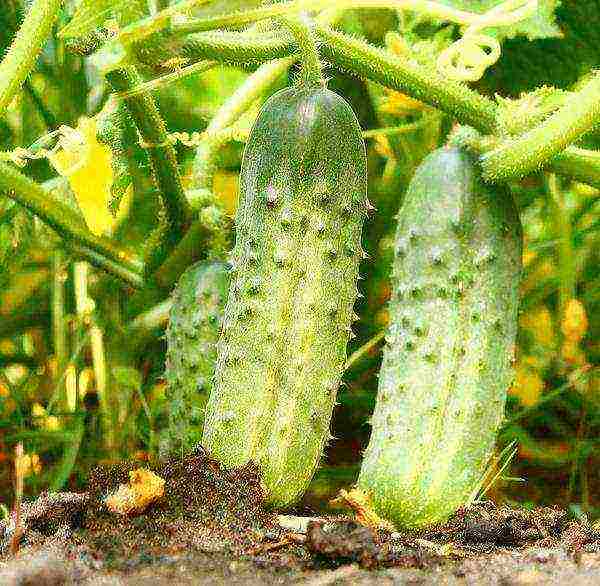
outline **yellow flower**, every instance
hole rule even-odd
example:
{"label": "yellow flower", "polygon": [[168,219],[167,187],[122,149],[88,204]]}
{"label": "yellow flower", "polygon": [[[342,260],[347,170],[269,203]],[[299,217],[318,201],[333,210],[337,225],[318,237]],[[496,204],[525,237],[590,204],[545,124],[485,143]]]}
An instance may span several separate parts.
{"label": "yellow flower", "polygon": [[35,453],[31,454],[23,454],[23,456],[15,458],[15,471],[18,476],[26,477],[32,474],[39,474],[41,471],[41,462],[39,456]]}
{"label": "yellow flower", "polygon": [[583,366],[587,361],[585,353],[580,349],[577,341],[573,340],[565,339],[562,347],[561,352],[562,357],[565,362],[574,366]]}
{"label": "yellow flower", "polygon": [[34,425],[38,426],[42,426],[47,415],[46,409],[39,403],[33,403],[31,411]]}
{"label": "yellow flower", "polygon": [[588,328],[588,322],[586,312],[582,303],[576,299],[570,299],[565,308],[563,319],[561,325],[562,332],[566,339],[570,341],[577,342],[583,338]]}
{"label": "yellow flower", "polygon": [[43,423],[44,429],[48,430],[49,431],[56,431],[61,428],[60,420],[55,416],[52,415],[45,418]]}
{"label": "yellow flower", "polygon": [[215,175],[213,181],[213,189],[214,193],[224,204],[226,212],[229,216],[234,216],[237,205],[239,188],[239,174],[226,171],[218,171]]}
{"label": "yellow flower", "polygon": [[386,90],[385,97],[380,101],[379,109],[381,112],[399,116],[403,116],[424,110],[427,107],[423,103],[397,91],[391,90]]}
{"label": "yellow flower", "polygon": [[521,363],[517,368],[515,381],[509,392],[512,395],[517,397],[523,406],[527,407],[531,407],[537,404],[541,396],[544,386],[544,384],[539,374],[527,366]]}
{"label": "yellow flower", "polygon": [[8,388],[0,382],[0,407],[1,405],[0,414],[6,417],[10,416],[16,408],[16,401],[10,396],[10,392]]}
{"label": "yellow flower", "polygon": [[110,212],[108,207],[111,197],[111,187],[113,182],[112,157],[110,149],[98,141],[96,135],[96,118],[81,117],[76,130],[65,128],[60,148],[49,153],[48,158],[59,173],[67,177],[88,227],[96,235],[110,232],[127,212],[130,204],[132,190],[130,188],[121,204],[116,219]]}
{"label": "yellow flower", "polygon": [[552,315],[549,309],[545,306],[540,306],[521,315],[520,320],[521,327],[531,332],[535,340],[539,345],[551,348],[555,346],[556,342]]}

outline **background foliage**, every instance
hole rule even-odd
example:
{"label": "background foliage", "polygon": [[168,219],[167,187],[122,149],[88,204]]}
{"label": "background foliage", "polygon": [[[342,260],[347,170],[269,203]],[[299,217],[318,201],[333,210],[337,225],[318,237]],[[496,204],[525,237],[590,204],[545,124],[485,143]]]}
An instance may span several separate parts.
{"label": "background foliage", "polygon": [[[243,140],[265,95],[294,80],[296,69],[278,71],[267,92],[260,93],[229,135],[212,144],[194,139],[194,134],[216,129],[214,115],[222,115],[225,102],[246,81],[258,64],[220,65],[185,77],[178,75],[180,64],[153,58],[140,71],[144,81],[160,75],[175,77],[175,83],[160,82],[152,92],[173,140],[183,187],[197,187],[188,196],[202,228],[172,268],[145,281],[141,290],[88,263],[54,231],[8,197],[0,196],[0,499],[8,504],[12,493],[10,460],[16,442],[24,442],[29,464],[26,493],[80,486],[92,465],[125,457],[145,460],[158,454],[160,432],[166,421],[163,374],[165,349],[163,336],[172,285],[187,265],[202,258],[221,258],[231,241]],[[504,480],[494,486],[495,497],[527,503],[563,503],[578,515],[600,515],[600,379],[598,369],[600,350],[599,190],[546,173],[532,176],[513,186],[525,231],[525,261],[516,370],[498,452],[515,440],[518,449]],[[108,98],[111,88],[98,69],[99,60],[69,51],[71,41],[57,34],[68,22],[85,23],[87,32],[119,22],[134,22],[150,10],[167,7],[168,1],[92,2],[67,2],[35,68],[0,122],[0,152],[13,153],[20,147],[29,151],[24,171],[68,207],[98,236],[111,235],[125,253],[164,262],[164,254],[154,248],[169,228],[159,190],[149,171],[151,163],[128,118]],[[332,67],[326,70],[330,87],[350,100],[365,130],[369,161],[369,196],[377,209],[366,226],[364,243],[370,258],[364,262],[357,336],[348,352],[356,351],[385,328],[394,219],[413,171],[425,155],[444,143],[455,122],[449,116],[399,92],[343,74]],[[503,41],[502,57],[475,86],[484,94],[513,97],[546,83],[566,89],[600,63],[600,2],[544,1],[536,18],[497,33]],[[306,500],[321,505],[340,485],[353,482],[369,432],[368,419],[374,404],[380,358],[376,342],[355,356],[348,370],[333,423],[334,442]],[[400,55],[409,49],[426,62],[457,37],[457,27],[391,10],[346,11],[338,27]],[[0,7],[0,55],[9,46],[28,4],[23,0],[6,0]],[[195,11],[200,18],[260,5],[252,0],[216,1]],[[454,7],[483,11],[496,2],[443,0]],[[77,134],[47,137],[62,124],[80,130]],[[598,135],[590,134],[584,145],[598,148]],[[208,181],[198,189],[198,178],[209,166]],[[112,10],[99,19],[99,9]]]}

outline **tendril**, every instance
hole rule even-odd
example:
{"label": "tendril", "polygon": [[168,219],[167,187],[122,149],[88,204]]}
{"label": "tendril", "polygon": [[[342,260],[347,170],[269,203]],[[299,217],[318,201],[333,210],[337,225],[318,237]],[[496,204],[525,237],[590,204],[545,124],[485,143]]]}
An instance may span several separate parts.
{"label": "tendril", "polygon": [[494,37],[480,32],[486,28],[513,25],[531,16],[538,9],[538,0],[507,0],[483,14],[466,27],[462,37],[439,55],[437,63],[438,70],[452,79],[460,81],[478,81],[489,67],[496,63],[501,54],[500,42]]}

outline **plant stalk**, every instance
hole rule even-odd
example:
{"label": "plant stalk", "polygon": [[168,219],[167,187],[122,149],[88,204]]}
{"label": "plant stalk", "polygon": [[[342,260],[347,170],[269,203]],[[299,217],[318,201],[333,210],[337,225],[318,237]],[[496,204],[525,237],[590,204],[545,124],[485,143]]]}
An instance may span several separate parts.
{"label": "plant stalk", "polygon": [[56,231],[65,241],[69,247],[96,266],[116,275],[132,286],[140,288],[143,284],[142,273],[143,265],[138,258],[120,248],[110,240],[94,235],[82,224],[81,219],[65,204],[46,193],[40,185],[9,165],[0,161],[0,194],[7,196],[25,207]]}
{"label": "plant stalk", "polygon": [[485,178],[494,182],[521,177],[541,168],[545,163],[600,123],[600,74],[595,74],[579,91],[572,94],[561,108],[542,123],[520,136],[509,140],[481,158],[481,164]]}
{"label": "plant stalk", "polygon": [[[162,261],[167,253],[183,236],[189,227],[191,216],[191,210],[182,185],[174,148],[168,137],[165,125],[159,112],[156,103],[150,94],[142,93],[124,98],[124,102],[136,125],[142,141],[142,145],[149,157],[154,176],[163,200],[167,218],[167,242],[163,243],[166,249],[165,254],[158,256]],[[107,79],[115,91],[120,93],[129,91],[141,83],[141,79],[135,68],[131,68],[115,70],[106,74]]]}
{"label": "plant stalk", "polygon": [[64,0],[34,0],[31,4],[21,27],[17,33],[8,51],[0,64],[0,120],[4,117],[7,109],[25,81],[31,70],[35,65],[37,58],[54,25]]}

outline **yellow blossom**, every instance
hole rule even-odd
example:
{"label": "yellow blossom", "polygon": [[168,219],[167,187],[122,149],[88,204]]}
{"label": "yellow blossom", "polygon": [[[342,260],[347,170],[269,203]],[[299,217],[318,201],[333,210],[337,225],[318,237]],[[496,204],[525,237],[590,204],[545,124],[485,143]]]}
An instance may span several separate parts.
{"label": "yellow blossom", "polygon": [[111,232],[120,218],[126,214],[130,203],[132,191],[130,187],[121,204],[116,219],[109,210],[109,203],[111,199],[111,188],[113,181],[112,158],[110,149],[98,141],[96,134],[96,118],[81,117],[76,130],[64,128],[65,136],[59,148],[49,153],[48,158],[59,173],[67,177],[88,227],[96,235]]}
{"label": "yellow blossom", "polygon": [[36,475],[41,472],[41,462],[39,456],[35,453],[31,454],[25,454],[15,459],[15,471],[18,476],[26,477],[33,474]]}
{"label": "yellow blossom", "polygon": [[586,312],[582,303],[576,299],[570,299],[566,305],[563,318],[561,325],[562,332],[566,339],[573,342],[577,342],[583,338],[588,328],[588,322]]}
{"label": "yellow blossom", "polygon": [[215,175],[213,181],[213,189],[214,193],[224,204],[226,212],[229,216],[233,216],[236,210],[239,190],[239,174],[226,171],[218,171]]}
{"label": "yellow blossom", "polygon": [[517,368],[515,381],[509,392],[512,395],[517,397],[523,406],[527,407],[531,407],[537,404],[541,396],[544,387],[544,383],[538,373],[522,363]]}
{"label": "yellow blossom", "polygon": [[32,416],[34,419],[34,424],[40,427],[43,423],[43,420],[47,415],[46,409],[39,403],[34,403],[31,410]]}
{"label": "yellow blossom", "polygon": [[576,366],[583,366],[587,361],[585,353],[581,350],[577,341],[573,340],[565,339],[565,340],[561,349],[561,354],[564,361],[571,365]]}
{"label": "yellow blossom", "polygon": [[523,314],[520,318],[520,323],[521,327],[531,332],[537,344],[550,348],[554,347],[556,342],[553,319],[550,310],[545,306],[540,306]]}
{"label": "yellow blossom", "polygon": [[56,431],[61,428],[60,420],[55,416],[51,415],[46,417],[43,422],[43,427],[48,431]]}

